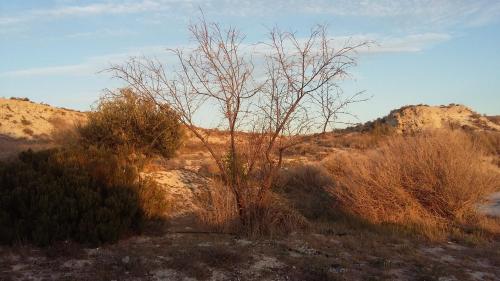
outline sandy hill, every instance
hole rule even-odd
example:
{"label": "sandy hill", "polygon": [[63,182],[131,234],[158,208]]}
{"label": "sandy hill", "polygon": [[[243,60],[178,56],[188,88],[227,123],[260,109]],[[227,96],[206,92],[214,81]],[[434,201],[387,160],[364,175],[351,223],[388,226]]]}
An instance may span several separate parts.
{"label": "sandy hill", "polygon": [[26,99],[11,98],[11,99],[0,98],[0,159],[14,154],[19,151],[29,148],[38,149],[53,146],[52,135],[56,129],[63,129],[86,120],[86,114],[82,112],[61,108],[54,107],[44,104],[40,104],[32,102]]}
{"label": "sandy hill", "polygon": [[424,130],[446,128],[461,128],[475,130],[483,130],[500,131],[500,124],[497,120],[497,116],[483,116],[463,105],[451,104],[446,106],[412,105],[406,106],[393,110],[386,116],[359,126],[354,129],[364,131],[374,129],[377,125],[389,126],[399,133],[411,133]]}
{"label": "sandy hill", "polygon": [[86,114],[82,112],[66,109],[53,107],[45,104],[40,104],[32,102],[26,99],[8,99],[0,98],[0,135],[6,136],[12,138],[18,139],[23,138],[27,140],[43,140],[50,139],[51,135],[55,128],[59,128],[72,125],[78,122],[83,122],[86,118]]}

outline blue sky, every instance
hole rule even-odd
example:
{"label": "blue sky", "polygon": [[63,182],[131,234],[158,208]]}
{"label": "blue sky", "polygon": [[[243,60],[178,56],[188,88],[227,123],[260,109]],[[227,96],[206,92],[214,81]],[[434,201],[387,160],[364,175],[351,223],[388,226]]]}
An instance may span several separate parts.
{"label": "blue sky", "polygon": [[268,29],[274,26],[304,34],[314,24],[328,24],[331,37],[375,40],[377,44],[359,54],[358,66],[352,71],[353,79],[343,82],[344,90],[348,93],[364,90],[372,97],[370,101],[352,106],[350,110],[364,122],[384,115],[392,109],[409,104],[436,104],[463,103],[483,114],[500,114],[500,0],[414,0],[408,1],[382,0],[378,1],[316,0],[240,0],[147,0],[129,1],[125,0],[79,1],[69,0],[37,1],[0,0],[0,97],[20,96],[55,105],[83,110],[88,110],[105,88],[116,88],[122,84],[99,71],[114,63],[119,63],[134,55],[163,56],[165,48],[182,46],[191,43],[186,26],[200,15],[199,8],[203,9],[208,20],[235,26],[247,35],[249,43],[264,40]]}

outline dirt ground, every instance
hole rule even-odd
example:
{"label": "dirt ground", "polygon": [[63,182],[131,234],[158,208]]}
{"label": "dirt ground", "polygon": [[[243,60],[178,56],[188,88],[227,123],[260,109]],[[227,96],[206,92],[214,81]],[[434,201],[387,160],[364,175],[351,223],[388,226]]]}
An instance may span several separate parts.
{"label": "dirt ground", "polygon": [[207,186],[207,179],[190,170],[151,171],[171,194],[172,209],[168,221],[147,226],[142,234],[129,237],[115,244],[92,248],[69,242],[63,242],[44,249],[29,245],[0,246],[0,280],[224,280],[426,280],[500,280],[500,241],[483,242],[475,245],[453,242],[428,242],[396,232],[359,228],[339,222],[322,223],[302,233],[291,233],[287,236],[262,239],[252,239],[230,234],[211,233],[198,226],[193,214],[200,206],[196,204],[198,193]]}
{"label": "dirt ground", "polygon": [[120,241],[116,244],[95,248],[87,248],[71,243],[61,243],[45,249],[28,246],[0,247],[0,280],[442,280],[500,280],[500,245],[496,242],[487,245],[467,246],[449,242],[433,244],[385,235],[337,229],[307,234],[293,233],[286,237],[269,240],[251,240],[228,234],[199,233],[188,227],[165,227],[162,233],[139,235]]}

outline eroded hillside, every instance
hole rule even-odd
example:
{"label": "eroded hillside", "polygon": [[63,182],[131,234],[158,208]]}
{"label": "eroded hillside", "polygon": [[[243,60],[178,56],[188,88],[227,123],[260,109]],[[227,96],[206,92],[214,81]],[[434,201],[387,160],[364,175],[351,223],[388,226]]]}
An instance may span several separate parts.
{"label": "eroded hillside", "polygon": [[412,133],[424,130],[447,128],[459,128],[475,130],[479,130],[500,131],[500,125],[487,116],[483,116],[463,105],[453,104],[448,105],[435,106],[423,105],[412,105],[406,106],[393,110],[386,116],[359,126],[355,130],[371,130],[378,126],[387,126],[394,129],[397,133]]}

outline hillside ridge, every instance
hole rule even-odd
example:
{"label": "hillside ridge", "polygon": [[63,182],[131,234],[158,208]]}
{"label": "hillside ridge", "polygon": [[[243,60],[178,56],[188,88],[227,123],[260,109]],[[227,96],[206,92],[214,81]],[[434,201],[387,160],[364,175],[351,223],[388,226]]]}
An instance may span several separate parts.
{"label": "hillside ridge", "polygon": [[481,130],[500,131],[500,124],[496,121],[498,116],[489,116],[481,115],[464,105],[451,103],[453,104],[436,106],[424,105],[408,105],[391,111],[388,115],[351,128],[356,131],[369,131],[381,126],[391,129],[398,133],[413,133],[425,130],[429,130],[445,128],[459,128],[471,130]]}
{"label": "hillside ridge", "polygon": [[16,139],[35,140],[50,140],[54,130],[64,128],[86,120],[86,113],[64,108],[59,108],[45,104],[33,102],[27,99],[17,98],[0,98],[0,136]]}

